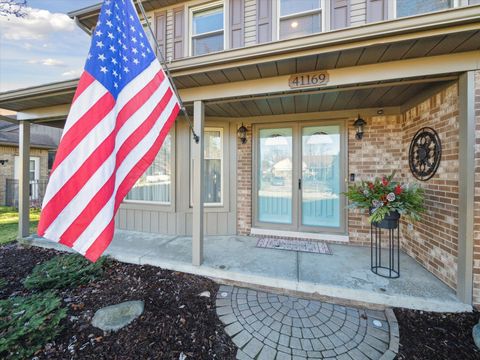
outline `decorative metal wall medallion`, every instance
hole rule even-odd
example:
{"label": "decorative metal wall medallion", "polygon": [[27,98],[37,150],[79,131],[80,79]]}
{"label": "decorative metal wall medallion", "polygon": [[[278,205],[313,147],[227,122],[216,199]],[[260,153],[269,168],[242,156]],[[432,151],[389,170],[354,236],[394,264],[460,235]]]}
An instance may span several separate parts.
{"label": "decorative metal wall medallion", "polygon": [[438,169],[441,158],[441,141],[436,131],[429,127],[425,127],[417,131],[410,145],[409,154],[409,165],[412,173],[418,180],[425,181],[433,177]]}

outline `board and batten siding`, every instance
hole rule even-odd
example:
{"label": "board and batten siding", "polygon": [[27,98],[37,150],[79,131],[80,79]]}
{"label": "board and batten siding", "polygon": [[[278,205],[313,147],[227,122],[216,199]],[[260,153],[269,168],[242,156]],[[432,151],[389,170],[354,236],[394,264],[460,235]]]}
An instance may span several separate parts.
{"label": "board and batten siding", "polygon": [[[126,230],[171,235],[190,236],[192,231],[192,210],[190,206],[190,144],[191,138],[189,129],[185,120],[179,117],[176,123],[175,138],[175,169],[174,180],[175,184],[172,196],[173,205],[169,206],[154,205],[155,203],[123,202],[116,216],[116,228]],[[220,207],[204,207],[204,227],[206,235],[236,235],[236,192],[231,190],[236,188],[236,127],[229,124],[227,119],[223,122],[209,122],[207,117],[205,127],[222,127],[224,135],[224,169],[223,174],[224,180],[223,197],[224,205]]]}

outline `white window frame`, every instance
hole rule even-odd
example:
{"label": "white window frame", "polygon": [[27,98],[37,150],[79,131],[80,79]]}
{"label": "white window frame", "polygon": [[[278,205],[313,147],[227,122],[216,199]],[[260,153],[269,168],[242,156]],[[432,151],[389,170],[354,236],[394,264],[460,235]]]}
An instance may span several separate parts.
{"label": "white window frame", "polygon": [[173,125],[169,133],[171,137],[171,152],[170,159],[171,173],[170,198],[170,202],[155,201],[143,200],[127,199],[125,198],[122,203],[128,205],[133,205],[138,204],[149,205],[163,208],[166,210],[173,210],[175,205],[175,185],[176,181],[175,172],[176,168],[175,165],[176,163],[175,158],[176,140],[175,135],[176,133],[175,128]]}
{"label": "white window frame", "polygon": [[276,28],[274,32],[276,35],[276,39],[280,41],[284,40],[288,40],[292,38],[286,39],[280,39],[280,24],[281,20],[285,20],[291,18],[300,17],[306,15],[311,15],[315,14],[320,13],[321,23],[321,28],[319,33],[313,33],[304,36],[316,35],[314,34],[324,33],[326,30],[327,17],[326,0],[319,0],[320,8],[315,10],[310,10],[291,14],[287,15],[281,16],[281,0],[276,0],[275,4],[275,8],[273,12],[277,14],[275,16],[276,20],[275,24]]}
{"label": "white window frame", "polygon": [[[388,7],[387,12],[387,14],[391,14],[391,16],[387,15],[389,20],[390,19],[396,19],[398,18],[397,13],[397,0],[393,0],[388,4],[390,5],[391,3],[391,7]],[[465,6],[468,5],[468,1],[466,5],[461,3],[463,1],[461,0],[453,0],[453,6],[450,8],[443,10],[438,10],[441,11],[448,11],[446,10],[457,8],[461,6]],[[417,14],[406,16],[399,18],[400,19],[405,18],[430,14],[434,13],[439,11],[435,11],[433,12],[424,13],[420,14]]]}
{"label": "white window frame", "polygon": [[[209,207],[214,208],[219,207],[224,207],[225,201],[224,197],[225,195],[225,188],[224,190],[225,182],[225,173],[224,169],[225,165],[225,128],[221,127],[207,126],[209,127],[204,127],[204,132],[214,131],[218,131],[220,133],[221,145],[221,171],[220,169],[221,177],[221,189],[220,194],[221,198],[221,202],[215,203],[208,203],[204,201],[204,207]],[[190,162],[190,207],[193,207],[193,180],[191,174],[193,174],[192,146],[190,146],[190,152],[189,156]],[[204,156],[203,156],[204,161],[210,159]]]}
{"label": "white window frame", "polygon": [[[225,2],[223,0],[219,1],[211,2],[205,4],[189,7],[188,35],[188,53],[190,57],[197,56],[202,56],[223,51],[227,48],[227,35],[226,16],[226,12],[227,8]],[[219,7],[222,6],[223,10],[223,30],[218,30],[212,31],[200,34],[193,35],[193,14],[199,12],[206,11],[213,8]],[[193,42],[194,38],[203,36],[208,35],[214,35],[223,33],[223,48],[222,50],[200,55],[193,55]]]}

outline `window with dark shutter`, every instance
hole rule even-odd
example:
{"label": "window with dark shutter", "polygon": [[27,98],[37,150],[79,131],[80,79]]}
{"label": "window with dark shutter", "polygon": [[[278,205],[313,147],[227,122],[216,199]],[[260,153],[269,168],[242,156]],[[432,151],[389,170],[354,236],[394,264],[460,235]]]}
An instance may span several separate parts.
{"label": "window with dark shutter", "polygon": [[331,0],[331,29],[339,29],[347,27],[350,25],[350,0]]}
{"label": "window with dark shutter", "polygon": [[[160,49],[165,60],[165,52],[166,30],[166,13],[164,12],[158,12],[160,13],[155,13],[155,29],[157,42]],[[157,48],[155,46],[155,50],[158,52]]]}
{"label": "window with dark shutter", "polygon": [[174,9],[174,32],[173,53],[174,59],[184,58],[184,7],[180,8]]}
{"label": "window with dark shutter", "polygon": [[388,7],[387,0],[367,0],[367,21],[368,23],[386,20],[387,18],[387,9]]}
{"label": "window with dark shutter", "polygon": [[230,0],[230,48],[238,48],[244,46],[244,0]]}
{"label": "window with dark shutter", "polygon": [[257,43],[263,43],[272,41],[272,0],[257,0]]}

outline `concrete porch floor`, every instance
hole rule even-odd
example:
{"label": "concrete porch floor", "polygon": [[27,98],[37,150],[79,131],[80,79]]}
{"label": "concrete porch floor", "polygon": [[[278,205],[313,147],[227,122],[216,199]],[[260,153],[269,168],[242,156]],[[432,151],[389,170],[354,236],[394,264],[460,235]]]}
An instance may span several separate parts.
{"label": "concrete porch floor", "polygon": [[[117,230],[113,242],[105,253],[120,261],[137,264],[145,264],[157,266],[167,269],[196,274],[213,278],[222,283],[261,288],[288,294],[299,294],[322,300],[333,298],[349,303],[401,307],[431,311],[457,312],[462,311],[471,311],[472,307],[459,301],[456,297],[455,292],[406,254],[401,254],[400,264],[401,275],[399,279],[387,279],[373,274],[370,270],[370,249],[366,247],[330,244],[333,255],[318,254],[272,249],[256,248],[256,238],[241,236],[206,236],[204,242],[204,263],[200,266],[192,266],[191,261],[191,237],[171,236]],[[39,238],[31,238],[34,245],[58,248],[58,245]]]}

